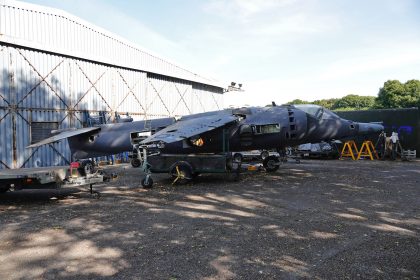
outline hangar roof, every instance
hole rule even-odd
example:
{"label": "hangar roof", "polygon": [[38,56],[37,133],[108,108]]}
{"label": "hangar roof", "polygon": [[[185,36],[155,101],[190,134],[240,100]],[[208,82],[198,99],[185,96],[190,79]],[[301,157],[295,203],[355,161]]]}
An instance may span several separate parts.
{"label": "hangar roof", "polygon": [[199,75],[153,53],[119,36],[68,13],[62,10],[13,0],[0,0],[0,42],[48,52],[97,62],[105,64],[148,72],[217,87],[224,88],[221,82]]}

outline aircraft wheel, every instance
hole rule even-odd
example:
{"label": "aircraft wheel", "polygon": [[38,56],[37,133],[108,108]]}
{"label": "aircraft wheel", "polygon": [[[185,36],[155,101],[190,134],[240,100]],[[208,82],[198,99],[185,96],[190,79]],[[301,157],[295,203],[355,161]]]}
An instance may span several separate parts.
{"label": "aircraft wheel", "polygon": [[233,156],[233,161],[238,162],[242,162],[243,158],[242,154],[238,153],[235,153]]}
{"label": "aircraft wheel", "polygon": [[132,157],[131,162],[132,167],[137,168],[141,166],[141,161],[137,158],[133,158]]}
{"label": "aircraft wheel", "polygon": [[184,161],[179,161],[172,165],[170,169],[170,173],[171,175],[174,179],[173,184],[177,183],[184,184],[192,180],[193,178],[193,169],[191,165],[188,162]]}
{"label": "aircraft wheel", "polygon": [[3,193],[7,192],[10,188],[10,186],[8,185],[0,185],[0,193]]}
{"label": "aircraft wheel", "polygon": [[278,158],[274,156],[269,156],[263,160],[263,165],[267,172],[273,172],[278,170],[279,168],[279,162],[280,162]]}
{"label": "aircraft wheel", "polygon": [[148,189],[152,188],[153,184],[153,180],[150,175],[146,175],[141,181],[141,183],[143,187],[143,188]]}
{"label": "aircraft wheel", "polygon": [[269,152],[267,151],[262,151],[260,155],[261,159],[263,160],[269,156]]}

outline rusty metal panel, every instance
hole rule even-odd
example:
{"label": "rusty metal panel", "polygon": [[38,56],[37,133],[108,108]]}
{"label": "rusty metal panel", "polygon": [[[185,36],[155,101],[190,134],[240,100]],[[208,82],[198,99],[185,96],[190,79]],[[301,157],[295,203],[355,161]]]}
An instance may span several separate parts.
{"label": "rusty metal panel", "polygon": [[112,104],[114,111],[121,112],[132,112],[131,116],[132,115],[141,116],[141,118],[144,118],[146,114],[146,104],[147,74],[143,72],[134,71],[122,69],[113,70],[113,82],[112,86],[114,91],[114,96]]}
{"label": "rusty metal panel", "polygon": [[223,90],[219,88],[213,87],[208,86],[200,84],[193,84],[193,100],[194,108],[199,108],[204,111],[210,111],[219,110],[223,109]]}
{"label": "rusty metal panel", "polygon": [[[72,59],[69,65],[71,73],[71,83],[72,87],[71,91],[72,97],[72,106],[77,110],[106,111],[111,111],[112,109],[111,105],[112,101],[112,87],[106,86],[107,81],[109,81],[110,74],[110,67],[89,62],[76,60]],[[105,82],[105,86],[100,86]]]}
{"label": "rusty metal panel", "polygon": [[33,51],[15,48],[9,48],[11,57],[15,72],[16,104],[21,108],[36,108],[40,109],[45,108],[56,108],[64,109],[68,108],[68,101],[66,95],[68,91],[68,70],[65,66],[65,58],[47,54],[42,54]]}
{"label": "rusty metal panel", "polygon": [[148,85],[146,98],[147,110],[147,114],[152,117],[161,115],[170,116],[179,116],[191,114],[193,110],[191,109],[192,87],[191,83],[171,78],[158,75],[148,75]]}

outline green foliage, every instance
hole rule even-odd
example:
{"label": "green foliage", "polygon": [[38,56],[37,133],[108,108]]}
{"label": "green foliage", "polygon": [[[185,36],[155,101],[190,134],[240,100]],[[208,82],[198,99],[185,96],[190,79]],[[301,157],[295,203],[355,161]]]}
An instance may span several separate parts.
{"label": "green foliage", "polygon": [[341,98],[336,101],[332,109],[350,108],[357,109],[357,110],[363,108],[372,108],[375,104],[375,99],[377,99],[373,96],[361,96],[353,94],[351,94]]}
{"label": "green foliage", "polygon": [[378,97],[370,96],[362,96],[351,94],[345,96],[341,98],[336,98],[316,100],[312,102],[299,99],[296,99],[286,104],[314,104],[319,105],[331,110],[343,111],[358,110],[364,110],[378,108],[397,108],[420,107],[420,80],[410,80],[405,83],[402,83],[397,80],[389,80],[385,82],[383,87],[379,89]]}
{"label": "green foliage", "polygon": [[294,104],[298,105],[299,104],[311,104],[311,102],[302,100],[300,99],[295,99],[287,103],[286,104],[286,105],[290,105]]}
{"label": "green foliage", "polygon": [[332,99],[328,99],[316,100],[312,103],[321,106],[328,109],[333,110],[335,107],[336,102],[340,100],[341,99],[334,98],[330,98]]}
{"label": "green foliage", "polygon": [[403,84],[397,80],[388,80],[380,90],[376,102],[377,108],[403,108],[420,106],[420,80],[410,80]]}

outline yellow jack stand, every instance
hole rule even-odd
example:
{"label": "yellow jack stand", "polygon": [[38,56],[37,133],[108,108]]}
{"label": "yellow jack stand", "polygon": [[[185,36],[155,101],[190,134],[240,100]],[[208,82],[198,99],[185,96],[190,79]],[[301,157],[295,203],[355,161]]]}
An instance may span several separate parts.
{"label": "yellow jack stand", "polygon": [[354,140],[349,140],[351,141],[346,141],[343,147],[341,152],[340,159],[341,159],[344,157],[350,157],[354,160],[355,160],[359,153],[357,146]]}
{"label": "yellow jack stand", "polygon": [[379,159],[379,157],[372,142],[370,141],[364,141],[361,148],[359,154],[358,152],[357,160],[359,160],[362,156],[364,157],[368,157],[371,159],[369,160],[374,160],[373,154],[376,157],[374,158]]}

